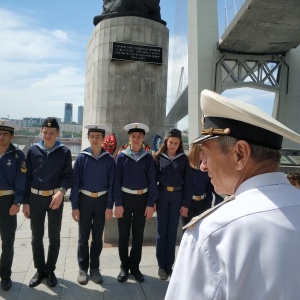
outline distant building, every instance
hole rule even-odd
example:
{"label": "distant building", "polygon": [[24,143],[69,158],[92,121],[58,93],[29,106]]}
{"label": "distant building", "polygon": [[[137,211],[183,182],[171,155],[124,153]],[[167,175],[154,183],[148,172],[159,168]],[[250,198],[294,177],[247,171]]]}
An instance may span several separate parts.
{"label": "distant building", "polygon": [[63,131],[75,133],[81,133],[82,131],[82,127],[81,125],[73,124],[61,124],[60,127],[60,132],[62,133]]}
{"label": "distant building", "polygon": [[64,119],[64,123],[72,123],[73,121],[73,104],[69,103],[65,103],[65,108]]}
{"label": "distant building", "polygon": [[78,106],[78,124],[81,125],[83,124],[83,108],[84,110],[83,106]]}

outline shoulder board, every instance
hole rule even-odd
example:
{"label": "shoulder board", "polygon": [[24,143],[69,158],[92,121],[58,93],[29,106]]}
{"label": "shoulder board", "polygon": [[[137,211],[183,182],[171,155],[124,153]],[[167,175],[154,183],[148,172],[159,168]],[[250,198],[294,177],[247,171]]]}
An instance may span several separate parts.
{"label": "shoulder board", "polygon": [[218,209],[218,208],[226,203],[231,201],[235,199],[235,196],[233,195],[225,198],[222,202],[215,206],[207,210],[201,214],[193,218],[192,219],[189,223],[185,225],[182,229],[189,229],[193,228],[193,227],[198,221],[203,219],[209,215],[214,211]]}

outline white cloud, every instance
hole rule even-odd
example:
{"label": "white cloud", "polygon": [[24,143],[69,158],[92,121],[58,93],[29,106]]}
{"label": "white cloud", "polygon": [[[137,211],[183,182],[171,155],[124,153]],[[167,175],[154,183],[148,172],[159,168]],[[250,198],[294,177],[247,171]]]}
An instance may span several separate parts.
{"label": "white cloud", "polygon": [[84,94],[85,54],[82,50],[86,47],[72,39],[72,34],[68,32],[58,29],[51,30],[38,26],[36,20],[32,19],[25,15],[18,14],[14,12],[0,9],[0,17],[1,21],[0,28],[0,61],[1,65],[0,72],[0,101],[6,105],[1,105],[1,113],[0,117],[9,115],[12,118],[21,118],[25,116],[40,117],[52,116],[63,117],[65,102],[72,102],[74,111],[77,112],[76,106],[83,104]]}

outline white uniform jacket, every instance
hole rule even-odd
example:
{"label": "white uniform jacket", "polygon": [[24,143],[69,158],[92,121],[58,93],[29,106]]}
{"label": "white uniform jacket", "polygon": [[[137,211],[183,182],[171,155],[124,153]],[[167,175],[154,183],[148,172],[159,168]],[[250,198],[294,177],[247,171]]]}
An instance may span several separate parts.
{"label": "white uniform jacket", "polygon": [[292,186],[288,181],[284,173],[275,172],[256,176],[249,179],[241,184],[236,192],[234,200],[225,204],[205,218],[197,222],[193,227],[186,230],[179,249],[174,269],[165,299],[172,300],[193,300],[197,299],[206,300],[212,299],[217,300],[300,300],[300,191]]}

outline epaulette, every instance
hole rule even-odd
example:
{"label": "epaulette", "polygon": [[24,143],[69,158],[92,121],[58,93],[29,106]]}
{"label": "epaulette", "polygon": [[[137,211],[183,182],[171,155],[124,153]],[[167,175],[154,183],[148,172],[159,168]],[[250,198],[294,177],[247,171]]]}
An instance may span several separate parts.
{"label": "epaulette", "polygon": [[203,219],[209,215],[217,209],[226,203],[231,201],[235,199],[235,196],[233,195],[231,196],[227,196],[222,202],[215,206],[207,210],[201,214],[193,218],[192,219],[189,223],[185,225],[182,229],[191,229],[198,221]]}

